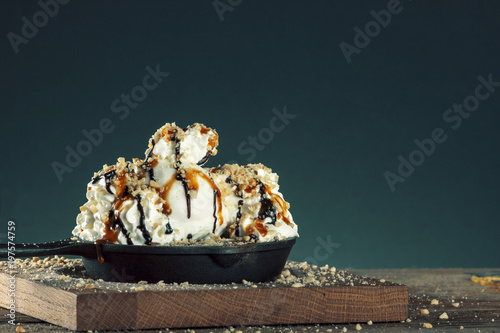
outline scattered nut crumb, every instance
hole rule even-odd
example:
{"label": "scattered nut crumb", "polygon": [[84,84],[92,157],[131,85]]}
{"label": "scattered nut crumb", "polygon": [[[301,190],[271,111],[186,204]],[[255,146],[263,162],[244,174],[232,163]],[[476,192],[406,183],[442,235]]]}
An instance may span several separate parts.
{"label": "scattered nut crumb", "polygon": [[342,331],[345,332],[347,332],[347,328],[345,327],[343,327]]}
{"label": "scattered nut crumb", "polygon": [[297,282],[293,284],[292,283],[291,287],[296,288],[303,287],[303,284],[298,282]]}
{"label": "scattered nut crumb", "polygon": [[379,280],[381,283],[385,283],[387,281],[385,279],[381,279]]}
{"label": "scattered nut crumb", "polygon": [[459,329],[462,330],[465,328],[462,326],[461,325]]}
{"label": "scattered nut crumb", "polygon": [[373,325],[373,322],[371,320],[366,323],[369,325]]}
{"label": "scattered nut crumb", "polygon": [[439,317],[439,319],[449,319],[449,318],[446,312],[443,312]]}
{"label": "scattered nut crumb", "polygon": [[138,284],[145,285],[149,284],[148,283],[147,281],[142,280],[138,282]]}
{"label": "scattered nut crumb", "polygon": [[411,320],[412,319],[408,318],[407,317],[406,322],[410,323],[408,322],[411,322]]}
{"label": "scattered nut crumb", "polygon": [[86,289],[95,288],[94,284],[90,283],[86,285],[85,286]]}
{"label": "scattered nut crumb", "polygon": [[432,324],[428,323],[424,323],[423,326],[427,329],[429,329],[433,327]]}
{"label": "scattered nut crumb", "polygon": [[357,326],[355,327],[357,331],[361,330],[362,328],[360,324],[359,323],[355,325]]}
{"label": "scattered nut crumb", "polygon": [[431,300],[431,305],[438,305],[439,303],[440,302],[436,299],[432,299],[434,300]]}
{"label": "scattered nut crumb", "polygon": [[26,332],[24,328],[21,326],[17,326],[16,328],[16,332],[21,333],[22,333]]}
{"label": "scattered nut crumb", "polygon": [[425,315],[429,314],[429,310],[427,309],[420,309],[420,314]]}

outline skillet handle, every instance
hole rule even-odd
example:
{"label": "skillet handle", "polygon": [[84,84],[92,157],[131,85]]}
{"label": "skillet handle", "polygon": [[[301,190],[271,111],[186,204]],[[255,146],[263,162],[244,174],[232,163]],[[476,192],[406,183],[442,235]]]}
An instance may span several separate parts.
{"label": "skillet handle", "polygon": [[15,259],[16,258],[38,256],[48,256],[57,254],[89,256],[96,255],[96,248],[94,244],[90,243],[85,243],[73,240],[71,238],[43,243],[26,243],[16,244],[14,249],[11,247],[9,252],[8,244],[0,244],[0,258],[8,258],[9,256],[14,254]]}

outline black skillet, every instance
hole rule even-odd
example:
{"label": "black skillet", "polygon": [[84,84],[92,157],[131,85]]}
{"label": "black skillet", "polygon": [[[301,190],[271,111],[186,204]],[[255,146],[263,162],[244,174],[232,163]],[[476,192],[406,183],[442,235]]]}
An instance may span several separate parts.
{"label": "black skillet", "polygon": [[[166,283],[179,282],[186,282],[198,284],[209,283],[223,283],[240,282],[244,279],[248,281],[257,282],[267,281],[278,275],[282,271],[292,247],[296,243],[296,238],[290,238],[285,240],[277,241],[218,246],[214,245],[185,245],[151,246],[111,244],[96,244],[91,242],[67,239],[58,241],[34,244],[16,244],[15,251],[15,258],[25,257],[57,255],[76,255],[81,256],[88,275],[95,279],[102,279],[106,281],[137,282],[143,280],[153,283],[162,280]],[[0,258],[8,258],[7,244],[0,244]]]}

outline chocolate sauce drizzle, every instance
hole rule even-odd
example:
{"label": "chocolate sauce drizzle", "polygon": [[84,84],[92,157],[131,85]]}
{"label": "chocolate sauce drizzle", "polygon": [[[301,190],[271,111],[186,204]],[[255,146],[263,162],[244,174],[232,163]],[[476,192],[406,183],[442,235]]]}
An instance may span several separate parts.
{"label": "chocolate sauce drizzle", "polygon": [[92,179],[92,184],[94,184],[96,183],[104,177],[105,181],[105,186],[108,193],[113,194],[111,191],[110,184],[111,179],[113,179],[116,175],[116,170],[112,170],[110,171],[105,173],[97,176]]}
{"label": "chocolate sauce drizzle", "polygon": [[232,180],[231,176],[228,176],[225,181],[229,184],[232,184],[236,186],[236,195],[241,198],[238,202],[238,209],[236,215],[236,219],[235,236],[239,237],[240,235],[240,229],[239,227],[242,214],[241,215],[241,210],[244,202],[243,197],[243,193],[240,189],[239,186],[240,184],[233,180]]}
{"label": "chocolate sauce drizzle", "polygon": [[276,223],[277,215],[276,209],[271,199],[263,197],[266,193],[265,191],[265,187],[263,183],[259,181],[260,188],[259,191],[261,195],[261,199],[260,200],[261,206],[258,215],[258,219],[265,220],[268,216],[272,221],[267,223],[273,225]]}
{"label": "chocolate sauce drizzle", "polygon": [[220,196],[220,194],[218,190],[214,190],[213,192],[214,194],[213,205],[214,209],[213,212],[214,222],[213,229],[213,233],[215,233],[217,225],[217,205],[217,196]]}
{"label": "chocolate sauce drizzle", "polygon": [[238,238],[240,235],[240,230],[239,226],[242,214],[241,215],[241,210],[244,202],[241,198],[238,202],[238,210],[236,216],[236,225],[235,234]]}
{"label": "chocolate sauce drizzle", "polygon": [[171,226],[170,222],[167,222],[165,229],[165,233],[168,234],[172,234],[173,232],[173,230]]}
{"label": "chocolate sauce drizzle", "polygon": [[189,189],[187,182],[185,178],[182,174],[178,172],[176,176],[176,179],[182,182],[186,198],[187,212],[187,218],[189,219],[191,216],[191,200],[190,196]]}
{"label": "chocolate sauce drizzle", "polygon": [[137,201],[137,207],[139,211],[140,215],[140,219],[138,229],[141,230],[143,236],[145,240],[145,245],[150,245],[152,241],[152,239],[145,225],[145,216],[143,207],[141,203],[141,197],[142,196],[138,195],[135,197]]}
{"label": "chocolate sauce drizzle", "polygon": [[202,165],[206,163],[209,159],[210,153],[208,150],[206,154],[198,163],[197,161],[197,165],[201,166]]}
{"label": "chocolate sauce drizzle", "polygon": [[124,235],[126,239],[128,245],[133,245],[133,243],[131,239],[130,238],[130,234],[128,230],[125,227],[120,217],[119,216],[115,216],[114,209],[112,207],[108,213],[108,223],[109,227],[113,230],[117,230],[118,227]]}
{"label": "chocolate sauce drizzle", "polygon": [[191,216],[191,201],[188,184],[186,178],[182,175],[184,174],[180,171],[180,167],[181,163],[179,159],[180,153],[180,141],[178,137],[177,136],[177,130],[174,130],[170,139],[171,141],[175,142],[175,153],[176,161],[175,165],[174,165],[177,171],[176,179],[182,182],[185,193],[186,198],[187,212],[187,218],[189,219]]}
{"label": "chocolate sauce drizzle", "polygon": [[153,151],[155,146],[155,142],[152,137],[150,140],[150,144],[152,145],[151,149],[147,155],[146,158],[144,165],[143,163],[143,168],[144,168],[148,171],[150,179],[151,180],[155,180],[154,176],[154,172],[153,168],[148,161],[149,158],[153,158],[154,156],[154,155]]}

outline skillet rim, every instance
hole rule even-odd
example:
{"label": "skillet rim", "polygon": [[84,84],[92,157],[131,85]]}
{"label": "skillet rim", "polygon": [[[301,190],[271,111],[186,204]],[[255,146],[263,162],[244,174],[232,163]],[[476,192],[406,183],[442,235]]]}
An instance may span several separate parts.
{"label": "skillet rim", "polygon": [[108,244],[104,243],[98,245],[94,242],[82,240],[78,239],[75,243],[93,247],[100,246],[103,253],[143,254],[146,255],[183,255],[181,254],[189,255],[234,254],[256,252],[271,251],[284,248],[291,247],[295,244],[298,237],[291,237],[281,240],[252,243],[222,245],[197,245],[193,244],[179,245],[137,245],[115,244]]}

